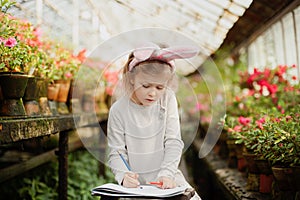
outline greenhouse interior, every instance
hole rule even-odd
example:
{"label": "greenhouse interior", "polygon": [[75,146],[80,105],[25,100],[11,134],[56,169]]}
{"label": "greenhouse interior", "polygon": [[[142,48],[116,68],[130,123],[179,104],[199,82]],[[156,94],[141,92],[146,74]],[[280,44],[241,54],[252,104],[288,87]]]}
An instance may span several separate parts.
{"label": "greenhouse interior", "polygon": [[300,18],[300,0],[160,0],[0,0],[1,5],[0,24],[0,199],[33,199],[37,200],[54,199],[113,200],[117,199],[232,200],[300,200]]}

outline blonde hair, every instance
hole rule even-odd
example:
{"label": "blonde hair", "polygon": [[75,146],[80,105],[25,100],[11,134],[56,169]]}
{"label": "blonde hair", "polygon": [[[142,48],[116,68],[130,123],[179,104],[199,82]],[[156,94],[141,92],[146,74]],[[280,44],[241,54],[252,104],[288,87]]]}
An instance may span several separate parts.
{"label": "blonde hair", "polygon": [[160,74],[164,72],[166,73],[170,72],[170,78],[167,82],[167,87],[170,88],[175,91],[177,90],[177,79],[174,71],[172,67],[166,62],[159,60],[146,60],[142,62],[139,63],[135,66],[129,72],[129,65],[132,60],[134,57],[132,53],[129,56],[127,61],[123,69],[123,84],[126,94],[132,94],[133,90],[133,86],[131,82],[132,79],[133,81],[135,77],[139,72],[153,76],[159,75]]}

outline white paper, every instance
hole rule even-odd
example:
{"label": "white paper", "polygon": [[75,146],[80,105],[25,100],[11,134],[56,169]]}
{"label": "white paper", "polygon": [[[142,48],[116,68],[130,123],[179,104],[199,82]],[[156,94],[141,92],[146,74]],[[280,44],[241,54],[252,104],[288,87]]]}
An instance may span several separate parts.
{"label": "white paper", "polygon": [[149,185],[142,185],[137,188],[127,188],[120,185],[111,183],[109,183],[96,187],[91,190],[92,195],[103,195],[112,196],[133,197],[170,197],[178,195],[183,194],[186,189],[186,187],[178,187],[170,189],[161,189],[155,186]]}

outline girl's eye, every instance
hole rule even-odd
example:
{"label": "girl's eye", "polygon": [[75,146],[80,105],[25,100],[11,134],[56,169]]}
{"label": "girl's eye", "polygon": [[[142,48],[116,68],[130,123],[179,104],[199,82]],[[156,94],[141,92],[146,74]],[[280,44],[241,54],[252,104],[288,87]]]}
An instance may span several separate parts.
{"label": "girl's eye", "polygon": [[146,84],[141,85],[145,88],[149,88],[150,86]]}
{"label": "girl's eye", "polygon": [[157,86],[156,88],[159,90],[163,90],[164,88],[164,86]]}

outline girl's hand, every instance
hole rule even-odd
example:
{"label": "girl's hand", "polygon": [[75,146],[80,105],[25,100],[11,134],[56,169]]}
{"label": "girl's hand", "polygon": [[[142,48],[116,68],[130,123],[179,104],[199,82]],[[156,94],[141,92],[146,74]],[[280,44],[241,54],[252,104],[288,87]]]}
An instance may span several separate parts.
{"label": "girl's hand", "polygon": [[122,180],[122,185],[125,187],[131,188],[135,188],[139,186],[140,184],[138,180],[138,177],[139,175],[135,173],[131,172],[126,172],[124,175],[123,182]]}
{"label": "girl's hand", "polygon": [[175,181],[171,178],[163,176],[161,177],[159,177],[159,182],[162,182],[162,185],[157,186],[162,189],[168,189],[175,188],[177,185]]}

